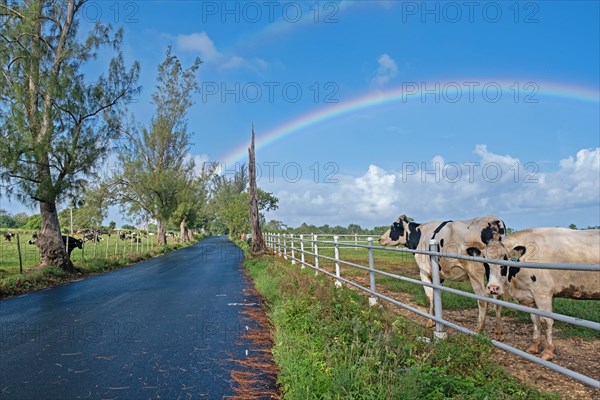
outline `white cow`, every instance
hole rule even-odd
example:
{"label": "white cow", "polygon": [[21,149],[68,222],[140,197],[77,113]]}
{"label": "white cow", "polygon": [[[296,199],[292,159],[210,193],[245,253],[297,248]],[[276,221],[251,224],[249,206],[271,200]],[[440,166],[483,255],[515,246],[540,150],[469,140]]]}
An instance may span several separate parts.
{"label": "white cow", "polygon": [[[538,269],[511,267],[489,264],[489,281],[487,287],[490,294],[500,295],[506,292],[521,304],[552,313],[552,297],[562,297],[578,299],[593,299],[600,300],[600,272],[594,271],[584,271]],[[600,264],[600,230],[575,230],[563,228],[539,228],[520,231],[505,237],[501,242],[491,241],[483,253],[486,257],[498,259],[511,259],[526,262],[587,264]],[[552,335],[553,319],[538,316],[531,313],[533,328],[533,336],[531,344],[527,350],[531,354],[539,353],[541,325],[545,328],[545,346],[540,358],[551,361],[554,357],[554,347]],[[478,255],[479,251],[468,251],[473,255]]]}
{"label": "white cow", "polygon": [[[388,231],[381,236],[379,243],[385,246],[392,246],[403,245],[410,249],[429,250],[429,242],[433,237],[439,242],[440,252],[449,254],[468,255],[465,250],[472,248],[482,250],[491,240],[501,240],[506,231],[504,222],[496,216],[488,216],[458,221],[436,221],[425,223],[410,222],[406,215],[401,215],[397,221],[393,223]],[[476,294],[487,297],[485,286],[485,271],[482,263],[446,257],[440,257],[439,262],[441,279],[460,281],[469,280]],[[420,277],[423,282],[431,283],[431,271],[430,256],[421,254],[415,254],[415,259],[419,269]],[[484,328],[488,302],[478,301],[479,312],[476,332],[482,332]],[[496,338],[502,338],[501,315],[501,307],[496,305]],[[433,289],[429,287],[424,287],[425,293],[429,301],[429,313],[433,315]],[[433,322],[429,321],[427,326],[432,326]]]}

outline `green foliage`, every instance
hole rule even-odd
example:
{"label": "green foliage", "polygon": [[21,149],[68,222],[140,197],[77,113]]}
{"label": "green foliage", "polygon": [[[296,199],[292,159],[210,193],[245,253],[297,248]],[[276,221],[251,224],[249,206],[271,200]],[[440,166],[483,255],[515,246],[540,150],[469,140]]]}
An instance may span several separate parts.
{"label": "green foliage", "polygon": [[[215,175],[211,181],[212,188],[209,203],[209,207],[215,217],[219,220],[218,224],[224,224],[227,228],[227,232],[231,238],[238,238],[241,233],[250,233],[249,214],[249,195],[247,190],[248,180],[247,167],[243,164],[230,180],[225,175]],[[278,205],[278,199],[270,193],[264,191],[258,188],[257,193],[259,211],[268,211],[277,209]],[[260,217],[264,220],[264,214]]]}
{"label": "green foliage", "polygon": [[166,226],[182,201],[181,193],[188,185],[193,174],[194,162],[188,157],[190,134],[187,128],[187,113],[192,104],[192,95],[199,89],[196,77],[201,61],[196,59],[191,67],[184,69],[179,60],[171,51],[170,46],[166,52],[165,60],[159,65],[156,89],[151,98],[156,109],[149,126],[138,129],[131,127],[127,133],[127,140],[122,143],[118,150],[118,158],[122,167],[120,171],[116,171],[110,182],[112,196],[125,207],[130,216],[139,218],[150,216],[158,221],[158,240],[161,245],[166,241],[165,232]]}
{"label": "green foliage", "polygon": [[[52,1],[33,0],[0,5],[0,106],[5,112],[0,113],[0,178],[7,184],[4,188],[21,199],[53,202],[59,197],[78,190],[87,183],[82,177],[93,174],[97,161],[107,154],[109,141],[115,136],[121,115],[121,107],[138,93],[139,88],[136,84],[140,67],[136,64],[127,72],[119,49],[122,42],[122,31],[113,33],[108,25],[97,24],[83,37],[78,31],[79,7],[69,8],[69,0]],[[80,73],[80,68],[90,61],[105,46],[115,50],[115,56],[109,63],[107,76],[94,77]],[[26,36],[22,32],[32,32]]]}
{"label": "green foliage", "polygon": [[14,215],[13,214],[13,219],[15,222],[15,226],[16,228],[20,228],[24,226],[27,222],[29,218],[29,216],[25,213],[21,212]]}
{"label": "green foliage", "polygon": [[4,210],[0,210],[0,228],[14,228],[16,225],[15,219]]}
{"label": "green foliage", "polygon": [[[7,194],[27,203],[38,202],[42,211],[42,236],[39,240],[43,264],[73,270],[62,243],[47,239],[61,230],[57,218],[57,204],[81,192],[87,184],[89,177],[97,177],[97,165],[109,154],[110,142],[118,136],[125,106],[138,92],[139,66],[136,62],[128,72],[120,50],[123,36],[122,31],[113,32],[110,25],[96,24],[84,33],[78,32],[79,14],[83,9],[83,2],[74,0],[31,0],[26,2],[0,1],[0,179]],[[88,67],[97,54],[106,48],[113,54],[105,74],[94,76],[81,70],[92,71]]]}
{"label": "green foliage", "polygon": [[39,230],[41,226],[41,216],[40,214],[37,214],[30,216],[27,221],[23,227],[23,229],[34,230]]}

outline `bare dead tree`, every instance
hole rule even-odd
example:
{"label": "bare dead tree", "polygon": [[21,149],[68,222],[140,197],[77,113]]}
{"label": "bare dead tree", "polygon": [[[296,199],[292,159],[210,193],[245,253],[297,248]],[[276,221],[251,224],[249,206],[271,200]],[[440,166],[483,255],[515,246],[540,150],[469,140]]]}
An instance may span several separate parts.
{"label": "bare dead tree", "polygon": [[265,253],[266,249],[260,225],[259,211],[257,195],[256,177],[255,156],[255,137],[254,128],[252,125],[252,132],[251,145],[248,150],[249,156],[249,175],[250,179],[249,186],[249,215],[251,231],[251,255],[260,255]]}

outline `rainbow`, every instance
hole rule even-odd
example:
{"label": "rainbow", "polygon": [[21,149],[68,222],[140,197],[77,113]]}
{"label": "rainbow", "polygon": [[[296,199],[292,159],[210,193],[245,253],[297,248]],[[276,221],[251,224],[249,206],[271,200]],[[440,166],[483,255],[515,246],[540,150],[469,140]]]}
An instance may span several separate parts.
{"label": "rainbow", "polygon": [[[373,91],[353,98],[346,101],[325,106],[306,113],[277,126],[260,136],[256,138],[255,146],[257,150],[298,132],[332,119],[358,111],[397,102],[404,102],[421,99],[420,85],[424,85],[427,90],[438,87],[442,90],[446,87],[448,99],[453,97],[452,90],[457,85],[463,89],[463,98],[471,90],[477,95],[481,95],[484,86],[489,85],[492,93],[496,84],[502,89],[503,95],[507,93],[514,94],[516,90],[515,83],[518,83],[521,97],[529,95],[532,100],[543,97],[558,98],[564,98],[576,101],[594,104],[600,104],[600,94],[599,89],[562,83],[541,82],[533,80],[522,80],[474,79],[470,79],[429,82],[414,82],[383,91]],[[245,160],[249,143],[245,143],[223,156],[221,161],[228,165]],[[481,82],[480,86],[472,88],[472,82]],[[535,86],[527,87],[528,82]],[[425,90],[423,94],[427,96]]]}

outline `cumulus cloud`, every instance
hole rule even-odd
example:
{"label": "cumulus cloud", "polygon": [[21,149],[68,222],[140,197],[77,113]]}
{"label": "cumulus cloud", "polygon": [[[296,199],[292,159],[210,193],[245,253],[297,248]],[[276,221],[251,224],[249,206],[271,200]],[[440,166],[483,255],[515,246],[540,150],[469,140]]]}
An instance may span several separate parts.
{"label": "cumulus cloud", "polygon": [[375,88],[382,88],[388,85],[396,76],[398,72],[398,68],[396,62],[387,54],[382,54],[378,59],[378,67],[376,75],[371,79],[371,85]]}
{"label": "cumulus cloud", "polygon": [[206,32],[197,32],[186,35],[181,34],[174,37],[175,44],[178,50],[197,53],[203,62],[216,65],[221,69],[230,69],[247,68],[260,70],[265,69],[268,65],[267,61],[257,58],[248,60],[240,56],[225,54],[218,50],[213,41]]}
{"label": "cumulus cloud", "polygon": [[219,62],[224,56],[216,48],[213,42],[205,32],[201,32],[197,33],[193,33],[188,35],[178,35],[175,39],[177,48],[181,50],[193,52],[198,52],[203,61],[208,62]]}
{"label": "cumulus cloud", "polygon": [[484,145],[479,145],[474,148],[475,159],[458,162],[447,162],[441,154],[428,161],[403,163],[401,171],[387,171],[375,165],[370,165],[364,173],[358,176],[339,176],[335,184],[316,183],[306,179],[292,183],[277,181],[265,188],[280,198],[279,211],[266,217],[280,220],[291,226],[298,226],[303,222],[346,226],[351,223],[358,223],[364,226],[386,225],[403,213],[422,221],[438,219],[456,219],[494,213],[504,219],[508,225],[520,229],[532,226],[566,226],[570,223],[579,221],[578,225],[598,225],[600,216],[600,148],[579,150],[576,155],[564,159],[551,166],[555,170],[545,171],[536,162],[524,162],[513,156],[495,154]]}

